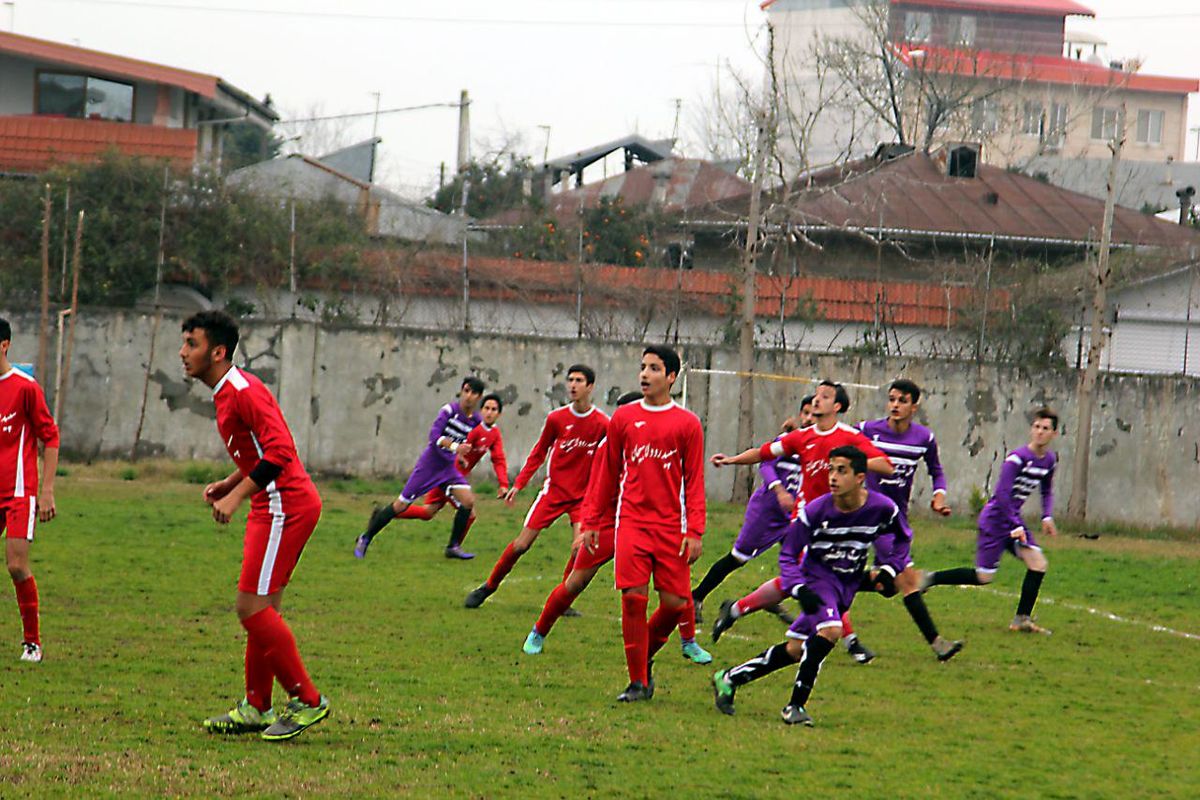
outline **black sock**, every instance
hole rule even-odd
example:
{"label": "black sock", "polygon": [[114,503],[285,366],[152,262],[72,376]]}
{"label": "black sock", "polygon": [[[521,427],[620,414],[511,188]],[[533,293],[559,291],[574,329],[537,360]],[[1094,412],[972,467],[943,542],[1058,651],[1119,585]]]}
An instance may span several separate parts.
{"label": "black sock", "polygon": [[914,592],[903,598],[904,605],[915,623],[928,643],[932,644],[938,637],[938,631],[930,615],[920,592]]}
{"label": "black sock", "polygon": [[802,707],[806,705],[820,670],[823,661],[832,650],[836,644],[820,636],[810,636],[805,642],[805,651],[800,663],[792,693],[790,704]]}
{"label": "black sock", "polygon": [[973,567],[962,567],[934,572],[930,576],[930,585],[981,585],[977,572]]}
{"label": "black sock", "polygon": [[726,671],[726,679],[735,686],[740,686],[774,672],[795,662],[787,650],[786,642],[772,646],[755,657]]}
{"label": "black sock", "polygon": [[365,534],[368,540],[373,539],[376,534],[380,531],[395,518],[395,511],[390,503],[380,508],[375,510],[370,518]]}
{"label": "black sock", "polygon": [[703,602],[706,597],[721,584],[727,576],[744,565],[735,557],[731,553],[727,553],[719,560],[713,563],[700,583],[692,592],[693,602]]}
{"label": "black sock", "polygon": [[465,535],[466,529],[472,513],[472,509],[464,507],[459,507],[456,512],[452,525],[452,529],[448,546],[452,548],[460,545]]}
{"label": "black sock", "polygon": [[1023,581],[1020,598],[1016,611],[1016,615],[1029,616],[1037,600],[1045,573],[1027,570]]}

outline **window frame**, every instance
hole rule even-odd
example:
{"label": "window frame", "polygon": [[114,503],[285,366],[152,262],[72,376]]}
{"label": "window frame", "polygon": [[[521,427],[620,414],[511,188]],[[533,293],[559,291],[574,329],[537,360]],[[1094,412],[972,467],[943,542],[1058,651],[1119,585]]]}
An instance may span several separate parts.
{"label": "window frame", "polygon": [[[1135,137],[1138,144],[1149,146],[1161,146],[1163,141],[1163,130],[1165,126],[1165,111],[1158,109],[1138,109]],[[1142,124],[1144,118],[1146,122],[1146,139],[1142,135]],[[1157,121],[1157,139],[1152,138],[1155,133],[1153,126],[1153,121]]]}
{"label": "window frame", "polygon": [[[1023,135],[1040,139],[1044,137],[1046,129],[1046,106],[1041,100],[1025,100],[1022,106],[1022,119],[1021,128]],[[1032,131],[1030,122],[1034,123]]]}
{"label": "window frame", "polygon": [[[978,19],[975,15],[963,14],[955,17],[950,45],[954,47],[974,48],[978,33]],[[970,37],[963,34],[969,27]]]}
{"label": "window frame", "polygon": [[[906,10],[904,18],[904,41],[913,44],[927,44],[932,41],[934,20],[932,12]],[[914,35],[922,26],[911,24],[915,21],[922,23],[924,31],[923,38],[914,38]]]}
{"label": "window frame", "polygon": [[[44,68],[39,68],[34,70],[33,103],[33,112],[35,116],[55,117],[94,122],[110,122],[120,124],[135,124],[139,89],[136,82],[117,79],[89,72],[71,70]],[[41,79],[43,75],[58,75],[84,78],[84,108],[83,115],[78,117],[52,114],[40,111],[41,99]],[[131,87],[130,102],[130,114],[128,120],[110,119],[101,119],[97,120],[89,118],[86,114],[88,82],[92,79]]]}
{"label": "window frame", "polygon": [[[1108,142],[1115,139],[1120,125],[1120,108],[1105,106],[1094,106],[1089,134],[1092,141],[1103,141]],[[1105,130],[1111,124],[1111,131],[1110,135],[1105,135]],[[1098,126],[1100,135],[1096,135]],[[1108,117],[1111,113],[1111,123]]]}
{"label": "window frame", "polygon": [[971,116],[970,125],[972,133],[983,135],[991,135],[997,133],[1000,128],[1001,106],[994,97],[981,97],[971,102],[970,111]]}

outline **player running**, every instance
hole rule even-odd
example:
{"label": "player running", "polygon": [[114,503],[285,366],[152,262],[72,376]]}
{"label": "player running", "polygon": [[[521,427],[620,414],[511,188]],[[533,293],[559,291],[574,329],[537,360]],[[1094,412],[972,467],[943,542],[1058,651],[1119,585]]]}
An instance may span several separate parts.
{"label": "player running", "polygon": [[927,574],[922,582],[922,589],[938,585],[986,585],[993,581],[1003,554],[1006,550],[1025,563],[1027,569],[1015,615],[1009,627],[1013,631],[1048,635],[1052,632],[1035,623],[1031,617],[1048,565],[1047,560],[1031,531],[1027,530],[1021,515],[1022,506],[1035,489],[1040,489],[1042,504],[1042,533],[1051,537],[1057,535],[1053,514],[1053,477],[1057,461],[1056,453],[1049,448],[1058,431],[1058,414],[1044,406],[1034,413],[1029,444],[1010,452],[1004,461],[995,491],[978,518],[978,534],[975,566],[944,570]]}
{"label": "player running", "polygon": [[[39,594],[29,561],[30,544],[33,540],[37,521],[48,522],[55,518],[56,510],[53,487],[59,453],[59,431],[47,407],[42,389],[32,377],[14,367],[8,358],[12,335],[10,322],[0,317],[0,531],[5,533],[7,568],[14,586],[23,628],[23,640],[20,661],[40,664],[43,657],[39,623]],[[40,441],[44,447],[40,492],[36,445]]]}
{"label": "player running", "polygon": [[531,505],[519,535],[507,545],[486,581],[467,595],[464,605],[468,608],[478,608],[493,594],[521,557],[530,549],[541,533],[563,515],[567,516],[572,527],[571,555],[564,572],[564,580],[570,573],[580,538],[581,508],[591,472],[595,451],[606,434],[610,418],[590,401],[595,381],[595,372],[587,365],[575,364],[567,369],[567,392],[571,403],[548,413],[539,437],[505,498],[506,504],[511,508],[517,495],[528,483],[543,463],[547,461],[547,473],[541,489]]}
{"label": "player running", "polygon": [[450,558],[461,558],[458,553],[474,509],[475,499],[468,480],[456,465],[456,455],[469,452],[468,435],[483,421],[477,412],[485,388],[483,380],[471,375],[462,381],[458,401],[442,406],[431,427],[426,448],[419,457],[398,498],[374,511],[365,530],[356,541],[354,557],[363,559],[374,537],[394,519],[400,516],[421,497],[439,489],[455,501],[457,509],[445,555]]}
{"label": "player running", "polygon": [[[183,343],[180,352],[185,373],[212,388],[218,432],[237,468],[226,478],[206,486],[202,494],[218,524],[228,524],[244,500],[250,499],[235,609],[247,635],[245,662],[246,696],[226,714],[204,721],[209,732],[232,734],[258,732],[268,742],[290,739],[327,717],[330,703],[317,691],[301,659],[293,633],[280,615],[284,590],[320,517],[322,504],[317,490],[299,459],[292,436],[274,396],[256,377],[233,366],[231,360],[240,336],[235,321],[222,311],[203,311],[182,322]],[[272,710],[272,687],[276,679],[292,698],[281,713]]]}

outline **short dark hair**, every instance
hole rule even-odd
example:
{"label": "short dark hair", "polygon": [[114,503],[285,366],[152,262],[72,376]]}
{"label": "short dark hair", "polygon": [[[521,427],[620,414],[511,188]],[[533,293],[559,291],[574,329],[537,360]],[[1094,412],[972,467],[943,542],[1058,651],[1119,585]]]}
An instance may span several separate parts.
{"label": "short dark hair", "polygon": [[660,358],[663,362],[665,370],[667,374],[674,373],[678,376],[681,366],[681,361],[677,352],[671,348],[665,345],[648,345],[643,352],[643,356],[648,355],[654,355]]}
{"label": "short dark hair", "polygon": [[1034,411],[1034,421],[1041,419],[1046,419],[1051,422],[1053,430],[1057,431],[1059,423],[1059,416],[1057,412],[1046,406],[1044,406]]}
{"label": "short dark hair", "polygon": [[5,318],[0,318],[0,341],[11,341],[12,332],[10,323]]}
{"label": "short dark hair", "polygon": [[616,400],[616,406],[618,407],[642,399],[643,395],[640,391],[631,391],[623,394]]}
{"label": "short dark hair", "polygon": [[852,445],[844,445],[836,448],[830,452],[828,457],[830,461],[835,458],[844,458],[849,461],[852,471],[856,474],[865,474],[867,471],[867,457],[865,453],[857,447]]}
{"label": "short dark hair", "polygon": [[499,412],[503,412],[503,400],[497,393],[490,393],[483,397],[480,406],[481,407],[489,401],[495,401]]}
{"label": "short dark hair", "polygon": [[815,397],[816,396],[812,394],[808,394],[803,397],[800,402],[800,410],[807,406],[811,405]]}
{"label": "short dark hair", "polygon": [[574,373],[579,373],[585,377],[587,384],[592,385],[595,383],[595,371],[590,367],[583,364],[574,364],[567,368],[567,375]]}
{"label": "short dark hair", "polygon": [[485,385],[482,379],[476,376],[469,376],[463,379],[460,389],[465,387],[470,389],[473,393],[482,394],[485,389]]}
{"label": "short dark hair", "polygon": [[920,387],[912,380],[902,378],[894,381],[889,385],[889,390],[895,390],[910,397],[913,403],[919,402],[921,393]]}
{"label": "short dark hair", "polygon": [[182,332],[191,332],[197,329],[202,329],[211,348],[220,345],[226,346],[226,359],[231,360],[240,339],[239,329],[236,321],[225,311],[212,309],[198,312],[193,314],[184,320],[181,326]]}
{"label": "short dark hair", "polygon": [[844,387],[839,383],[834,382],[830,380],[822,380],[818,386],[827,386],[835,389],[835,402],[841,406],[839,413],[845,413],[849,410],[851,403],[849,396]]}

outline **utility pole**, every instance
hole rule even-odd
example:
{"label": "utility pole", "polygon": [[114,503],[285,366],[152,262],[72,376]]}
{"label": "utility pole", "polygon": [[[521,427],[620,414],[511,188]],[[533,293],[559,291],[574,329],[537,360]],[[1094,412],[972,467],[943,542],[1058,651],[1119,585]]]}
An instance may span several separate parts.
{"label": "utility pole", "polygon": [[469,104],[468,90],[464,89],[460,93],[459,114],[459,121],[456,172],[460,174],[466,169],[470,160],[470,149],[469,145],[470,135]]}
{"label": "utility pole", "polygon": [[548,157],[551,129],[551,125],[545,124],[536,126],[540,129],[544,131],[545,135],[544,142],[543,165],[548,161]]}
{"label": "utility pole", "polygon": [[373,120],[372,135],[374,139],[377,135],[379,116],[381,93],[377,91],[369,93],[371,95],[375,98],[375,104]]}
{"label": "utility pole", "polygon": [[469,178],[463,178],[460,213],[462,226],[462,263],[461,268],[462,290],[462,326],[464,331],[470,331],[469,300],[468,244],[468,225],[467,208],[470,185]]}
{"label": "utility pole", "polygon": [[1126,137],[1126,109],[1123,103],[1119,112],[1117,136],[1109,145],[1112,155],[1108,176],[1107,191],[1100,246],[1094,278],[1090,338],[1087,365],[1080,382],[1078,406],[1079,414],[1074,456],[1071,496],[1068,505],[1068,515],[1079,520],[1086,519],[1088,494],[1088,480],[1092,424],[1101,355],[1104,343],[1104,325],[1107,314],[1107,286],[1111,276],[1110,255],[1118,169]]}

